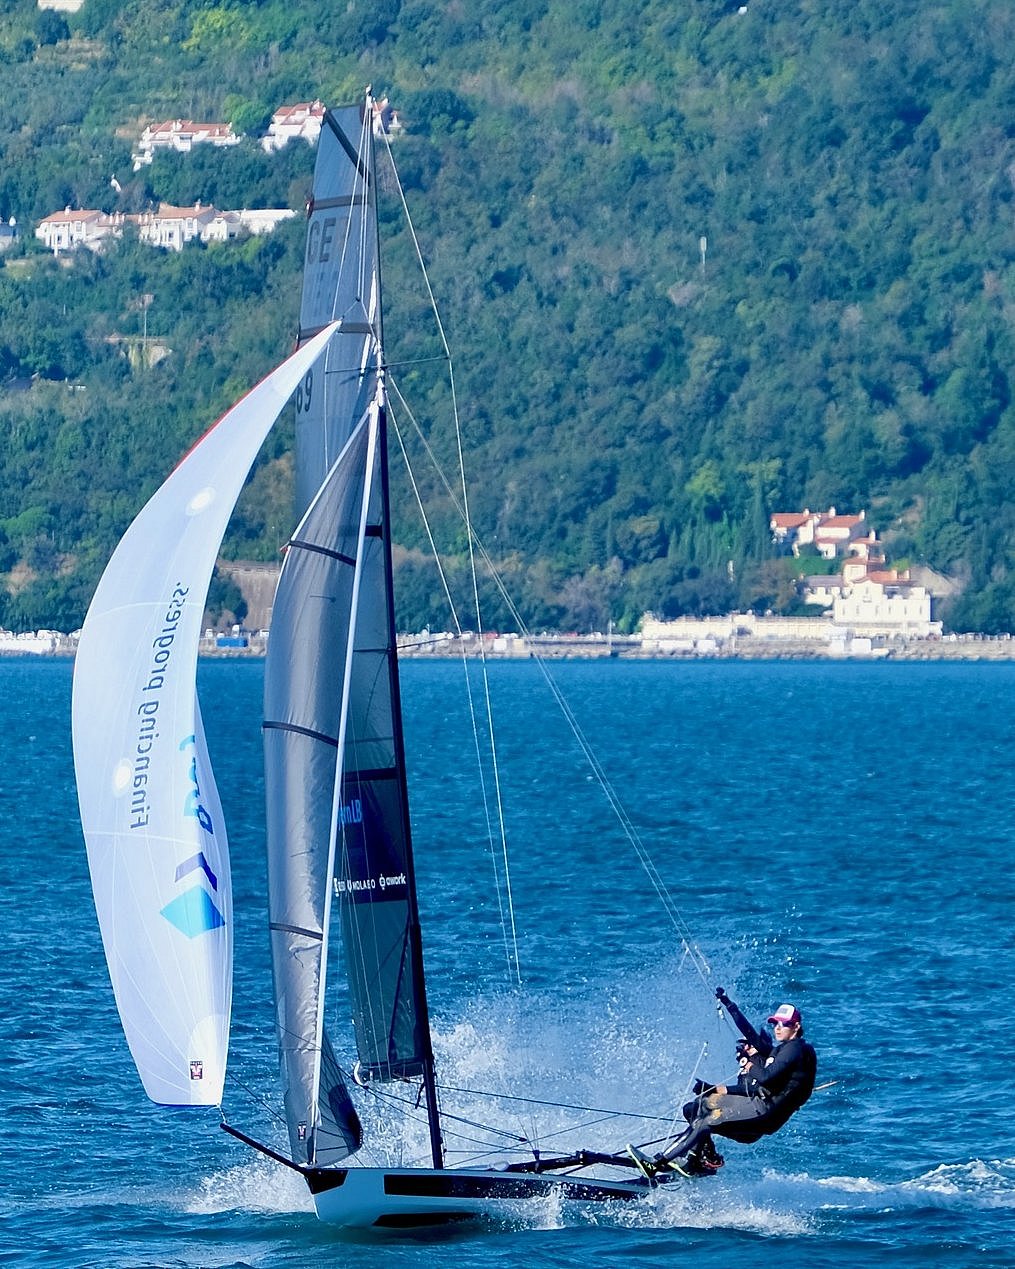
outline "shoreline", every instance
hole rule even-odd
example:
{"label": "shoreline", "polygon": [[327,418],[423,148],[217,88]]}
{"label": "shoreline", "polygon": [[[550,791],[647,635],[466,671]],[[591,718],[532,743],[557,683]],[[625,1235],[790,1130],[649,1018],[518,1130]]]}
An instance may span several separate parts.
{"label": "shoreline", "polygon": [[[670,640],[644,639],[640,636],[574,635],[542,635],[529,637],[489,634],[481,639],[473,634],[459,638],[444,634],[435,637],[425,634],[398,636],[398,659],[455,659],[526,660],[537,658],[552,660],[642,660],[665,661],[714,660],[917,661],[1015,661],[1015,637],[968,635],[930,639],[899,636],[880,639],[859,638],[830,640],[737,636],[726,639]],[[55,632],[46,631],[0,640],[0,659],[74,659],[77,639]],[[255,659],[264,657],[269,639],[259,633],[248,635],[244,646],[217,646],[215,639],[202,638],[198,656],[209,659]]]}

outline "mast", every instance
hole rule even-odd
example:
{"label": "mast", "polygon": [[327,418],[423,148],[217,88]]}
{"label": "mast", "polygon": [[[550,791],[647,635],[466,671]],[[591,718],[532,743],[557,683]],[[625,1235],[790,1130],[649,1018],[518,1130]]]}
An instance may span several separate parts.
{"label": "mast", "polygon": [[383,344],[383,293],[379,239],[374,131],[374,100],[369,86],[364,94],[364,124],[368,157],[366,181],[370,182],[367,201],[373,239],[378,244],[375,267],[376,303],[376,371],[378,387],[378,445],[380,469],[380,535],[382,544],[386,629],[388,687],[390,696],[394,765],[397,771],[406,881],[408,954],[412,967],[412,993],[426,1105],[432,1164],[436,1170],[445,1166],[425,979],[425,973],[412,840],[398,661],[392,554],[388,433],[388,415]]}
{"label": "mast", "polygon": [[377,202],[376,159],[373,125],[374,99],[369,85],[365,93],[365,118],[369,130],[370,172],[373,189],[371,204],[374,235],[378,244],[376,270],[378,327],[377,371],[380,390],[379,436],[382,500],[382,539],[384,546],[385,592],[387,597],[389,658],[388,668],[393,720],[396,763],[401,772],[400,793],[404,828],[408,895],[408,931],[410,955],[419,972],[413,975],[415,990],[415,1007],[422,1039],[422,1075],[426,1104],[432,1164],[435,1169],[444,1169],[444,1155],[426,987],[421,925],[419,913],[412,838],[397,648],[397,634],[393,576],[388,435],[388,404],[383,346],[383,287]]}

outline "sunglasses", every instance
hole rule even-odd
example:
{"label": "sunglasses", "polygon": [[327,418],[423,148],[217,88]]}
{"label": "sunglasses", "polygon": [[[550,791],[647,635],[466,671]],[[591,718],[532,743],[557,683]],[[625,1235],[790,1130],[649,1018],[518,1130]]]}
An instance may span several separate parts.
{"label": "sunglasses", "polygon": [[795,1023],[788,1021],[777,1020],[773,1024],[775,1028],[789,1028],[796,1024]]}

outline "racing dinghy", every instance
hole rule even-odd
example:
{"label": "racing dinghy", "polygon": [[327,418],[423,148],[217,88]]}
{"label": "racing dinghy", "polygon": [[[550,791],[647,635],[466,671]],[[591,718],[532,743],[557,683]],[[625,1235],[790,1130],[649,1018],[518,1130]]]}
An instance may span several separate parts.
{"label": "racing dinghy", "polygon": [[[221,1105],[229,1031],[232,923],[227,842],[196,696],[197,655],[208,586],[227,520],[263,438],[288,399],[295,400],[297,524],[286,550],[275,600],[265,671],[264,732],[269,918],[276,1024],[289,1148],[264,1143],[223,1122],[227,1131],[305,1177],[321,1220],[352,1227],[420,1225],[469,1217],[514,1217],[521,1205],[554,1197],[589,1203],[629,1202],[657,1183],[639,1173],[630,1155],[587,1151],[485,1167],[448,1167],[432,1042],[414,869],[395,635],[388,466],[388,372],[383,348],[374,144],[382,111],[368,94],[360,105],[327,111],[321,136],[308,221],[298,350],[219,422],[182,462],[129,528],[100,581],[82,632],[74,678],[73,739],[81,816],[106,955],[123,1026],[147,1094],[163,1105]],[[398,1083],[411,1116],[424,1107],[428,1143],[417,1166],[372,1166],[385,1150],[365,1133],[353,1099]],[[348,1042],[325,1028],[329,950],[336,943],[346,981],[339,995],[349,1010],[355,1056],[338,1057]]]}
{"label": "racing dinghy", "polygon": [[[637,1174],[613,1180],[551,1174],[534,1163],[491,1169],[446,1168],[415,881],[400,701],[392,574],[388,466],[388,401],[383,343],[374,147],[383,111],[368,97],[362,105],[328,111],[320,139],[308,225],[300,340],[314,339],[331,320],[338,323],[322,367],[308,374],[297,400],[296,497],[304,512],[289,544],[275,599],[266,670],[264,734],[270,927],[278,1035],[291,1162],[305,1175],[321,1219],[350,1226],[417,1224],[506,1211],[520,1201],[556,1194],[585,1201],[630,1200],[644,1194],[648,1183]],[[329,942],[339,941],[356,1049],[354,1083],[416,1085],[414,1101],[426,1109],[430,1166],[399,1168],[348,1166],[346,1160],[368,1146],[325,1024]],[[594,1161],[570,1156],[560,1166],[570,1173]],[[598,1155],[596,1160],[623,1169],[628,1160]]]}

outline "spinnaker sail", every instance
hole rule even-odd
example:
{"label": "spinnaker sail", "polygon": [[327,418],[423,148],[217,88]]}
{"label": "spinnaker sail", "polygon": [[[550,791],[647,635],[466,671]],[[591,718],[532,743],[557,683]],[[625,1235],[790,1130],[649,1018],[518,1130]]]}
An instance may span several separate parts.
{"label": "spinnaker sail", "polygon": [[269,375],[220,420],[191,451],[141,511],[119,543],[98,585],[81,633],[74,671],[72,726],[78,797],[99,924],[121,1021],[146,1093],[155,1102],[172,1105],[219,1104],[226,1067],[231,996],[232,923],[228,847],[221,809],[206,747],[196,691],[197,657],[207,591],[226,525],[260,445],[299,383],[311,372],[334,330],[329,326]]}

